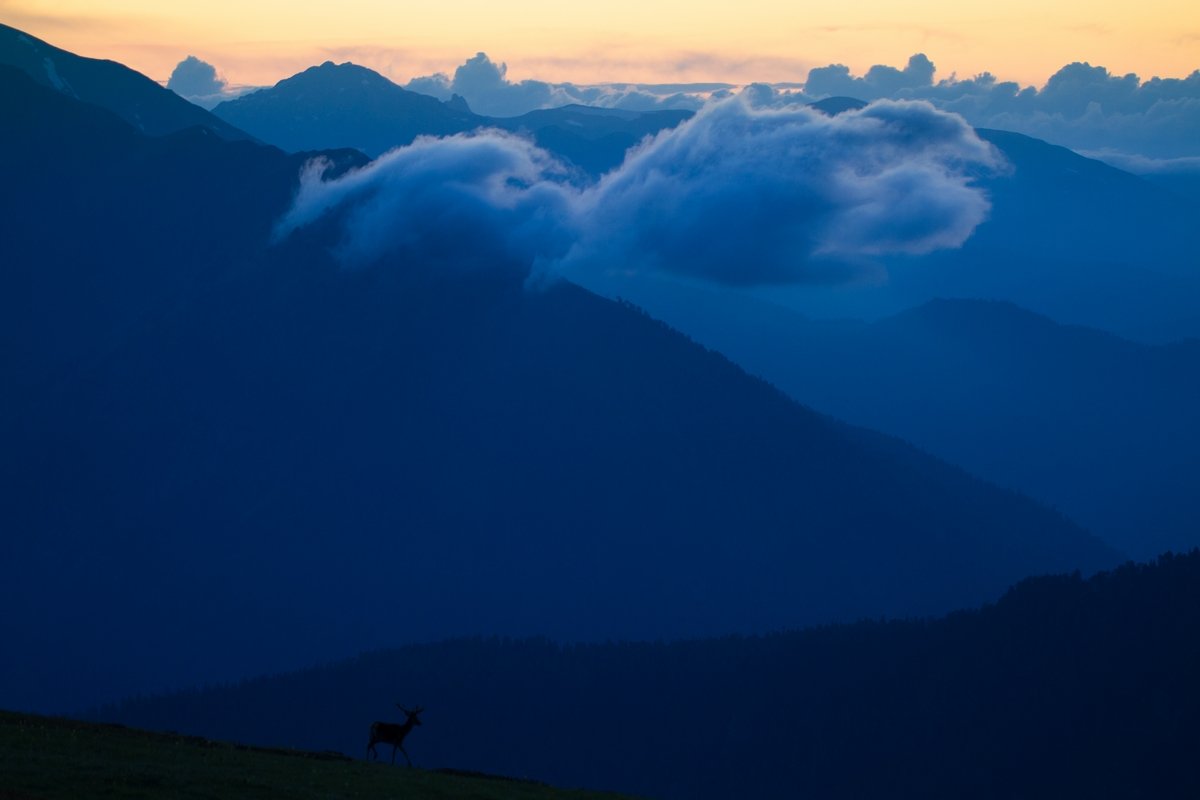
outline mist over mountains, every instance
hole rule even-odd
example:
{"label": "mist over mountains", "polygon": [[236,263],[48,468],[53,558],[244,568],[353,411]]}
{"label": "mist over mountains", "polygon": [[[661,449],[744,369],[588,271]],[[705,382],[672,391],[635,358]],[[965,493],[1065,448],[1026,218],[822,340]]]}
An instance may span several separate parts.
{"label": "mist over mountains", "polygon": [[[539,176],[550,217],[569,217],[560,206],[574,204],[588,218],[581,224],[561,220],[547,241],[580,238],[580,226],[622,233],[604,237],[606,254],[624,237],[639,256],[622,262],[619,272],[660,270],[732,283],[801,283],[800,291],[771,291],[771,299],[811,316],[881,317],[938,297],[1003,299],[1065,322],[1088,325],[1142,340],[1162,342],[1200,334],[1200,287],[1191,239],[1197,209],[1184,195],[1058,147],[1011,132],[982,129],[975,133],[992,147],[983,149],[960,118],[918,105],[891,106],[879,100],[867,110],[845,100],[819,101],[813,108],[838,112],[825,122],[786,94],[761,86],[711,105],[692,122],[687,112],[628,112],[571,106],[504,119],[487,118],[407,92],[361,67],[326,64],[261,92],[224,104],[215,110],[257,136],[290,149],[359,146],[372,155],[409,142],[422,130],[435,134],[499,129],[529,140],[564,164],[566,173]],[[694,207],[664,216],[656,229],[651,215],[632,223],[620,214],[638,209],[635,194],[617,187],[643,186],[655,204],[671,196]],[[670,177],[675,164],[701,164],[700,155],[679,150],[687,141],[712,143],[708,161],[680,192],[666,176],[660,186],[640,182],[649,169]],[[738,161],[739,126],[772,126],[791,141],[758,139]],[[582,193],[600,204],[592,211],[568,200],[553,184],[587,185],[600,182],[595,190]],[[625,164],[626,152],[652,134],[657,142]],[[889,132],[921,132],[900,149]],[[562,255],[534,247],[532,257],[554,260]],[[572,275],[598,288],[607,285],[594,275]],[[806,175],[806,192],[794,190],[796,174]],[[796,169],[772,169],[771,159],[783,159]],[[652,161],[674,148],[670,165]],[[575,262],[591,247],[583,235]],[[790,228],[773,220],[810,220]],[[691,193],[705,179],[712,183],[704,192]]]}
{"label": "mist over mountains", "polygon": [[[307,178],[283,228],[291,231],[340,206],[347,206],[339,255],[350,264],[372,263],[389,254],[457,269],[489,261],[514,261],[543,281],[582,271],[675,272],[727,284],[786,283],[835,280],[849,258],[890,253],[922,254],[961,245],[987,214],[987,199],[972,185],[967,169],[1001,169],[1001,158],[965,125],[924,105],[877,104],[858,113],[831,117],[809,109],[763,110],[731,98],[646,141],[596,185],[575,188],[552,157],[525,139],[486,131],[473,136],[423,140],[385,155],[366,168],[329,183]],[[465,226],[479,233],[469,240],[458,235]],[[731,233],[713,235],[720,226]]]}

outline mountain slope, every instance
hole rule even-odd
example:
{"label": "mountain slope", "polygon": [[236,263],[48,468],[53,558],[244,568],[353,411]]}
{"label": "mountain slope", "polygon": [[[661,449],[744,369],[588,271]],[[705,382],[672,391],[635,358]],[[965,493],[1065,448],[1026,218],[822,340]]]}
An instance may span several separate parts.
{"label": "mountain slope", "polygon": [[1066,326],[1003,302],[960,299],[936,300],[872,323],[814,320],[743,295],[645,280],[604,289],[629,298],[808,405],[842,419],[895,435],[993,482],[1016,489],[1057,508],[1115,546],[1139,557],[1200,545],[1200,510],[1194,488],[1200,484],[1200,427],[1193,407],[1200,392],[1200,348],[1195,341],[1159,346],[1140,344],[1095,330]]}
{"label": "mountain slope", "polygon": [[[0,602],[23,613],[4,617],[0,634],[15,657],[0,662],[0,704],[67,709],[128,693],[309,663],[383,643],[471,633],[546,634],[566,639],[714,634],[888,614],[924,614],[978,602],[1027,573],[1111,564],[1116,554],[1064,518],[1015,494],[1002,492],[899,442],[816,415],[654,320],[566,283],[532,292],[506,264],[468,273],[394,261],[364,270],[344,270],[329,254],[341,237],[336,218],[272,246],[270,228],[295,190],[301,157],[197,132],[153,139],[128,132],[118,151],[92,162],[90,133],[72,126],[81,167],[43,173],[30,166],[0,192],[0,204],[14,225],[13,258],[4,264],[6,311],[0,370],[14,377],[0,420],[0,506],[9,535],[0,544]],[[35,144],[59,119],[32,114],[22,140]],[[74,102],[25,80],[22,89],[50,105]],[[5,150],[5,169],[40,160]]]}
{"label": "mountain slope", "polygon": [[563,647],[544,641],[458,640],[379,652],[301,672],[125,703],[99,715],[134,724],[311,748],[360,748],[364,726],[399,693],[432,709],[412,748],[419,758],[537,775],[560,782],[620,788],[659,798],[929,798],[1194,797],[1200,788],[1193,755],[1200,742],[1200,691],[1193,677],[1200,667],[1200,550],[1092,577],[1044,577],[1022,581],[993,605],[932,621],[868,622],[752,638]]}
{"label": "mountain slope", "polygon": [[233,141],[251,138],[247,134],[142,75],[116,62],[86,58],[67,52],[11,27],[0,24],[0,63],[22,70],[36,82],[70,97],[107,109],[141,132],[154,136],[172,133],[196,126],[207,128],[223,139]]}
{"label": "mountain slope", "polygon": [[[21,70],[0,65],[0,101],[10,112],[0,134],[0,165],[9,183],[0,195],[0,216],[14,223],[5,230],[5,263],[0,273],[0,328],[8,380],[23,391],[61,370],[77,369],[94,355],[112,348],[151,318],[189,301],[190,293],[218,283],[265,246],[274,218],[284,212],[297,188],[299,169],[312,154],[290,155],[248,142],[226,142],[206,128],[197,127],[157,137],[142,136],[109,111],[39,85]],[[366,163],[362,154],[344,151],[323,153],[335,172]]]}

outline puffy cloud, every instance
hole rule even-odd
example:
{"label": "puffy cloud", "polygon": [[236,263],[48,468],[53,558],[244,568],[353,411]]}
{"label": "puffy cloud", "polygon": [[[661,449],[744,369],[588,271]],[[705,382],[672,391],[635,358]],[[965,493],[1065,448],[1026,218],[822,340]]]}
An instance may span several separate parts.
{"label": "puffy cloud", "polygon": [[853,77],[844,65],[832,65],[811,70],[804,91],[813,96],[851,95],[866,100],[881,98],[927,100],[944,110],[963,115],[972,125],[1013,130],[1081,150],[1106,150],[1162,158],[1200,155],[1200,70],[1183,79],[1153,78],[1143,82],[1136,74],[1114,75],[1103,67],[1084,63],[1068,64],[1050,77],[1042,89],[1005,82],[986,72],[962,81],[953,76],[934,83],[935,67],[923,54],[913,55],[904,71],[882,65],[873,66],[864,77]]}
{"label": "puffy cloud", "polygon": [[827,257],[849,258],[890,253],[916,254],[960,246],[987,215],[989,202],[967,177],[968,167],[999,168],[998,157],[961,118],[939,112],[926,103],[877,102],[860,111],[829,117],[804,107],[761,108],[741,98],[708,106],[693,119],[645,144],[582,198],[588,227],[572,258],[601,268],[609,264],[693,275],[728,284],[799,282],[827,278],[826,271],[813,263]]}
{"label": "puffy cloud", "polygon": [[539,267],[542,261],[563,256],[574,240],[572,206],[579,192],[561,180],[562,168],[551,156],[521,137],[491,129],[477,134],[442,138],[420,137],[411,145],[390,151],[367,166],[333,180],[324,180],[327,164],[319,160],[310,163],[303,174],[300,189],[291,209],[275,230],[280,238],[331,213],[341,213],[342,238],[337,251],[343,262],[352,266],[367,265],[385,257],[427,268],[466,270],[501,267],[524,272]]}
{"label": "puffy cloud", "polygon": [[166,87],[192,102],[210,110],[220,103],[255,90],[260,87],[246,86],[230,86],[224,77],[220,76],[214,66],[194,56],[189,55],[174,68]]}
{"label": "puffy cloud", "polygon": [[405,88],[437,97],[445,101],[456,93],[465,99],[474,112],[488,116],[499,117],[517,116],[531,110],[565,105],[582,101],[561,87],[541,81],[529,80],[514,83],[507,79],[507,64],[494,62],[484,53],[480,52],[458,67],[452,79],[441,73],[412,79]]}
{"label": "puffy cloud", "polygon": [[500,264],[539,280],[582,270],[665,271],[731,284],[829,280],[829,261],[890,253],[922,253],[960,246],[988,213],[988,200],[967,176],[973,171],[999,167],[998,156],[961,118],[938,111],[926,103],[877,102],[862,110],[829,117],[804,107],[766,108],[739,97],[710,104],[690,120],[647,141],[629,155],[623,165],[588,188],[572,187],[558,163],[526,140],[494,131],[437,139],[426,138],[389,153],[357,172],[325,181],[317,164],[305,174],[295,205],[278,227],[279,236],[330,215],[338,215],[343,235],[337,251],[348,266],[387,260],[466,270]]}
{"label": "puffy cloud", "polygon": [[798,105],[809,105],[813,100],[803,92],[783,89],[764,83],[753,83],[744,87],[739,94],[745,101],[756,107],[784,107]]}
{"label": "puffy cloud", "polygon": [[935,72],[934,64],[923,54],[914,54],[903,70],[884,65],[873,65],[864,77],[852,77],[848,67],[839,64],[812,69],[809,73],[805,88],[806,93],[816,96],[850,96],[865,100],[891,97],[904,89],[918,89],[930,86]]}
{"label": "puffy cloud", "polygon": [[650,110],[666,108],[696,110],[704,104],[707,92],[687,92],[685,87],[638,85],[640,84],[583,86],[567,83],[552,83],[536,80],[510,81],[507,77],[507,64],[494,62],[481,51],[458,67],[452,78],[442,73],[412,78],[404,88],[432,96],[444,101],[456,93],[465,99],[473,111],[487,116],[498,117],[518,116],[533,110],[579,104],[634,110]]}
{"label": "puffy cloud", "polygon": [[444,73],[439,72],[432,75],[413,78],[404,86],[407,90],[431,96],[444,102],[450,99],[454,93],[451,79]]}
{"label": "puffy cloud", "polygon": [[175,67],[167,83],[167,87],[184,97],[200,97],[220,94],[226,88],[227,82],[218,75],[214,66],[190,54]]}

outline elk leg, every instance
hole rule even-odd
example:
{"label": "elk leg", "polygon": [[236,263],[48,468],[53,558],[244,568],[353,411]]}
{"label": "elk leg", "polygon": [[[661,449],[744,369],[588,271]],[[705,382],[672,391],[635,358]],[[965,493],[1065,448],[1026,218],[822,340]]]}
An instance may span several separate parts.
{"label": "elk leg", "polygon": [[411,760],[402,745],[400,745],[399,749],[405,756],[408,766],[412,768]]}

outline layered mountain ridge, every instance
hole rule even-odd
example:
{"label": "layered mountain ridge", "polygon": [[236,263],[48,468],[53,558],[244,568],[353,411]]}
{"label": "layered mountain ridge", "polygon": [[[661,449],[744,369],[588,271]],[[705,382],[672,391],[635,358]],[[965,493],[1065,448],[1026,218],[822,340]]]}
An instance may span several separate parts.
{"label": "layered mountain ridge", "polygon": [[393,148],[409,144],[418,136],[443,136],[495,127],[526,136],[593,178],[619,165],[627,150],[648,135],[676,125],[691,114],[683,111],[635,111],[574,106],[534,111],[517,117],[497,118],[474,114],[461,99],[446,102],[404,89],[372,70],[350,63],[327,62],[283,80],[273,86],[222,103],[213,110],[216,115],[251,132],[263,140],[291,151],[353,146],[374,158]]}

